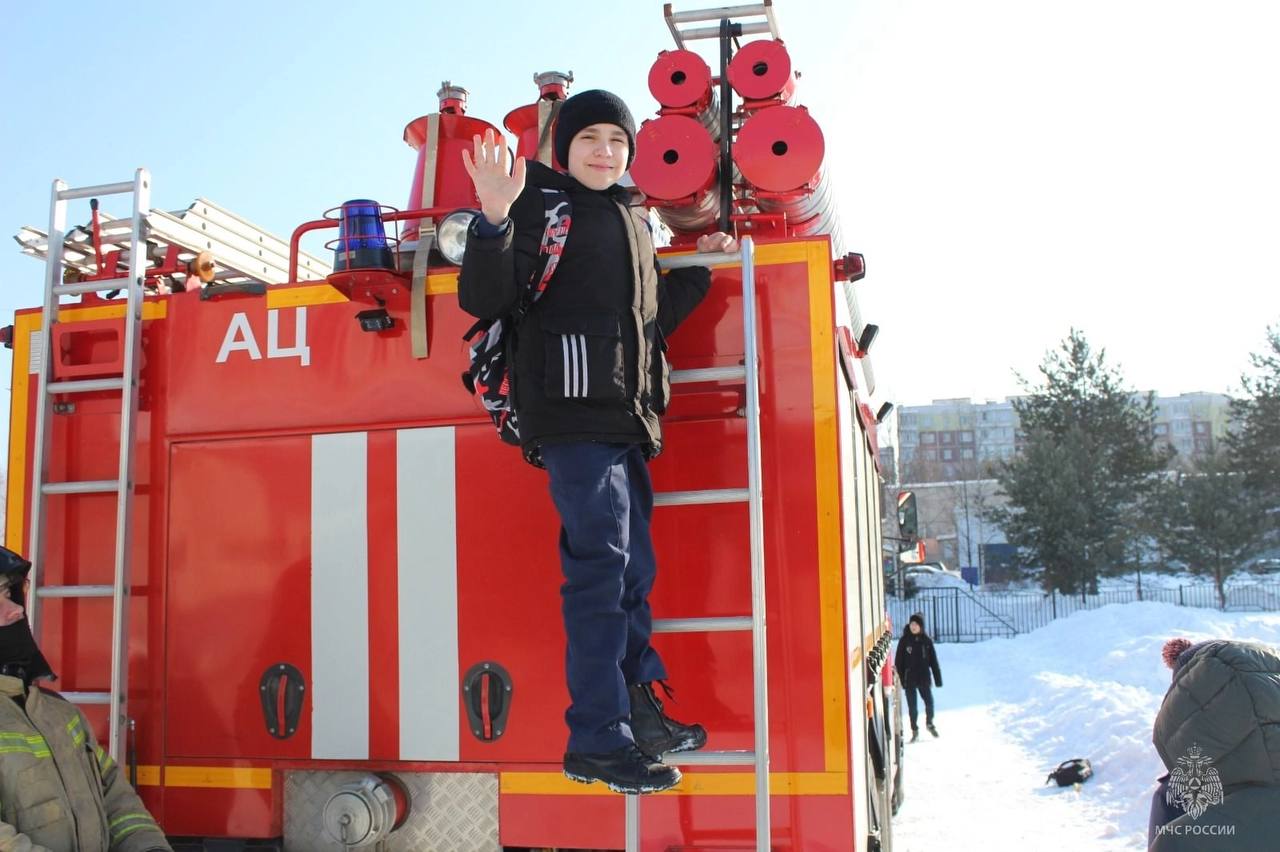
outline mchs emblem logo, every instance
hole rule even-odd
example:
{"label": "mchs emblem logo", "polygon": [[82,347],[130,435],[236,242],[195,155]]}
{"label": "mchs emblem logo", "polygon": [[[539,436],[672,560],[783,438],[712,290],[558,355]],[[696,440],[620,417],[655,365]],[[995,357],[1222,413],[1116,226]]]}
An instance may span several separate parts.
{"label": "mchs emblem logo", "polygon": [[1194,819],[1198,819],[1210,806],[1223,803],[1223,788],[1220,778],[1209,757],[1203,754],[1198,745],[1193,744],[1186,754],[1177,760],[1177,766],[1171,771],[1166,796],[1168,804],[1179,806]]}

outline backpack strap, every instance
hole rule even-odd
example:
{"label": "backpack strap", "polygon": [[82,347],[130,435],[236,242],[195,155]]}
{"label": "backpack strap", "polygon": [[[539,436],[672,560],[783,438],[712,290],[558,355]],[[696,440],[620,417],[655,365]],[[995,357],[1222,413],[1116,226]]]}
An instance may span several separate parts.
{"label": "backpack strap", "polygon": [[556,270],[566,242],[572,219],[572,206],[567,192],[559,189],[542,188],[545,220],[543,237],[540,244],[539,261],[531,282],[530,304],[540,298]]}
{"label": "backpack strap", "polygon": [[[493,421],[501,439],[505,442],[517,445],[521,443],[516,413],[511,405],[511,354],[513,330],[545,290],[557,267],[567,238],[571,220],[571,204],[566,191],[543,188],[545,226],[533,272],[520,290],[516,305],[509,315],[493,319],[480,319],[466,333],[463,339],[469,343],[470,357],[468,369],[461,378],[469,393],[477,397]],[[525,459],[540,467],[536,446],[526,450]]]}

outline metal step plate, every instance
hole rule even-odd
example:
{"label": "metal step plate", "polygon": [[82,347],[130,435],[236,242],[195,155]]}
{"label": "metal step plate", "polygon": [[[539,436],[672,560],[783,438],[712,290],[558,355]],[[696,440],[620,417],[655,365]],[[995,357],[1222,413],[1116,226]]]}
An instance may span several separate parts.
{"label": "metal step plate", "polygon": [[[410,793],[411,802],[406,823],[390,834],[381,850],[388,852],[421,852],[425,850],[465,850],[477,852],[501,852],[498,829],[498,778],[495,774],[461,773],[393,773]],[[329,798],[346,784],[357,782],[368,774],[363,772],[318,772],[297,771],[285,773],[284,794],[284,852],[342,852],[347,848],[327,837],[323,828],[322,813]]]}

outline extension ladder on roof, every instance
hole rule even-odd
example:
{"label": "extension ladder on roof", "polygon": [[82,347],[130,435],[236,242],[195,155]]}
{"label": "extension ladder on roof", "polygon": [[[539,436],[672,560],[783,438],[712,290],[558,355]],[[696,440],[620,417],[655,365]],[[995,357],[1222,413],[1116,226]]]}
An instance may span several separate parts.
{"label": "extension ladder on roof", "polygon": [[[189,261],[202,251],[211,252],[217,268],[215,279],[219,283],[236,284],[248,282],[276,285],[289,282],[295,271],[289,269],[290,242],[201,196],[184,209],[170,212],[154,208],[143,212],[145,247],[150,263],[162,258],[166,247],[178,247],[180,260]],[[87,225],[67,228],[61,241],[65,266],[77,273],[91,275],[98,273],[91,231]],[[110,217],[103,211],[100,216],[100,240],[103,251],[124,250],[123,260],[131,261],[129,250],[135,230],[130,219]],[[14,235],[23,253],[41,260],[47,259],[50,240],[43,230],[27,224]],[[300,251],[296,273],[298,281],[321,281],[333,271],[326,259]]]}

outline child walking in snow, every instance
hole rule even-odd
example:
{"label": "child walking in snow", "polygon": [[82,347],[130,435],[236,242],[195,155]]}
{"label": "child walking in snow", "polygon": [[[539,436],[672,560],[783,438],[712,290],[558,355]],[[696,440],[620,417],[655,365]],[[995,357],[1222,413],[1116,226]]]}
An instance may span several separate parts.
{"label": "child walking in snow", "polygon": [[935,738],[939,735],[934,723],[934,702],[930,680],[930,674],[934,685],[941,689],[942,679],[933,641],[924,629],[924,617],[922,613],[914,613],[910,618],[897,647],[894,663],[901,683],[906,692],[913,743],[918,739],[918,694],[924,701],[926,717],[926,728]]}

